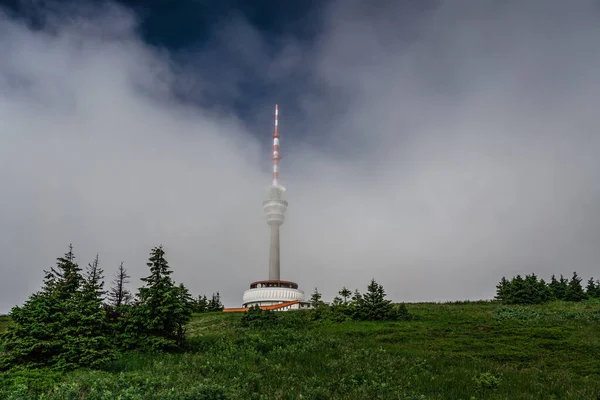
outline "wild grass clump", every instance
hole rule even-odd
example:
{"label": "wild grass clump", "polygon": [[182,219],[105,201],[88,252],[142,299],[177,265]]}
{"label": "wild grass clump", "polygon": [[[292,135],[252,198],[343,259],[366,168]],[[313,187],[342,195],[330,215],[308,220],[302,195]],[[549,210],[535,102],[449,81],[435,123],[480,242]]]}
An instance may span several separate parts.
{"label": "wild grass clump", "polygon": [[535,320],[540,320],[545,316],[539,312],[535,310],[521,307],[501,307],[495,311],[494,318],[499,321],[510,320],[519,320],[524,321]]}

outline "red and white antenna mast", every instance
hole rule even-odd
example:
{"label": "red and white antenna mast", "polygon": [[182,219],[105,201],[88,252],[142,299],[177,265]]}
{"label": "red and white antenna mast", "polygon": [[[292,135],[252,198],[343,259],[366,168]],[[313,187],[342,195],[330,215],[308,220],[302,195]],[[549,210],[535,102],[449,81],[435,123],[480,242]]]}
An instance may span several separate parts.
{"label": "red and white antenna mast", "polygon": [[276,103],[275,108],[274,130],[273,137],[273,152],[272,156],[273,164],[273,185],[277,186],[279,177],[279,162],[281,158],[279,151],[279,143],[278,120],[278,106]]}

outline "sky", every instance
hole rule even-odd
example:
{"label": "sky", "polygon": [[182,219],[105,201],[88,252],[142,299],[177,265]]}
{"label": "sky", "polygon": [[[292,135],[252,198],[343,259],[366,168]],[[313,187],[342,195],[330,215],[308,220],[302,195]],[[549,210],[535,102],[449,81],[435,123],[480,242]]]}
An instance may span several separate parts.
{"label": "sky", "polygon": [[0,2],[0,253],[0,314],[39,290],[44,274],[72,243],[77,260],[83,267],[97,255],[109,283],[121,261],[132,277],[131,288],[135,292],[148,272],[145,264],[152,247],[163,244],[175,281],[184,283],[194,295],[219,291],[226,306],[237,307],[250,282],[268,278],[268,233],[262,207],[270,177],[270,153],[274,103],[280,104],[281,176],[289,206],[281,233],[281,279],[296,281],[309,297],[316,286],[328,302],[344,286],[363,291],[374,277],[394,302],[492,299],[500,277],[532,273],[547,279],[553,274],[600,277],[600,183],[598,119],[600,100],[600,8],[596,1],[385,1],[373,3],[354,0],[291,2],[235,2],[181,1],[179,8],[166,8],[166,2],[42,2],[17,0]]}

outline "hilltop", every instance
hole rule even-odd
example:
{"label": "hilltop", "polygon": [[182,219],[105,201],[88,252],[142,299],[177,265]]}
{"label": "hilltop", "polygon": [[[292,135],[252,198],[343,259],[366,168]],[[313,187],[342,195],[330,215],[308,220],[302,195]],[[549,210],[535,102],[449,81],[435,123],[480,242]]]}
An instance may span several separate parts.
{"label": "hilltop", "polygon": [[600,303],[595,300],[577,303],[557,302],[534,306],[504,306],[497,302],[429,303],[407,304],[414,320],[391,322],[336,322],[315,319],[311,312],[302,311],[283,313],[265,327],[245,328],[240,326],[241,314],[213,313],[196,314],[188,325],[188,344],[185,352],[174,354],[149,354],[127,353],[99,370],[78,370],[66,373],[31,371],[0,374],[0,397],[11,399],[37,398],[45,392],[45,399],[405,399],[597,399],[600,394]]}

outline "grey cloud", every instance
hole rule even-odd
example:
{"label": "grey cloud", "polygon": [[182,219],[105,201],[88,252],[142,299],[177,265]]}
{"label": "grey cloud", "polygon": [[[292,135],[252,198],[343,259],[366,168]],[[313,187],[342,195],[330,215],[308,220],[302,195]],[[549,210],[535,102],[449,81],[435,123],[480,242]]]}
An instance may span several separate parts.
{"label": "grey cloud", "polygon": [[[298,281],[308,294],[316,286],[330,299],[341,286],[364,288],[371,276],[383,283],[392,300],[407,301],[490,298],[501,275],[534,272],[546,277],[553,273],[597,275],[600,188],[596,155],[600,149],[595,116],[600,94],[597,77],[600,64],[598,11],[591,2],[455,2],[446,2],[433,9],[408,14],[391,1],[377,9],[362,2],[336,2],[324,16],[322,32],[313,46],[290,40],[279,53],[271,54],[251,27],[237,20],[222,31],[221,43],[253,50],[235,55],[256,73],[264,68],[271,83],[300,105],[297,116],[282,108],[283,177],[290,205],[282,233],[282,278]],[[168,55],[145,46],[135,35],[135,19],[125,11],[111,7],[92,19],[65,26],[57,23],[54,32],[33,32],[6,17],[0,18],[0,53],[10,55],[0,60],[0,175],[4,205],[0,210],[2,269],[0,312],[21,301],[38,286],[43,273],[72,241],[82,264],[98,253],[109,277],[121,260],[136,279],[146,274],[145,260],[150,247],[163,242],[178,279],[196,293],[220,290],[228,306],[237,305],[249,282],[267,276],[267,232],[260,209],[268,183],[269,125],[262,126],[263,136],[248,132],[250,124],[220,109],[189,107],[174,100],[173,89],[194,79],[199,90],[214,91],[211,74],[195,76],[175,68]],[[241,71],[233,65],[228,71],[227,97],[243,96],[235,82]],[[208,63],[215,50],[193,56]],[[260,120],[270,122],[266,110]]]}

